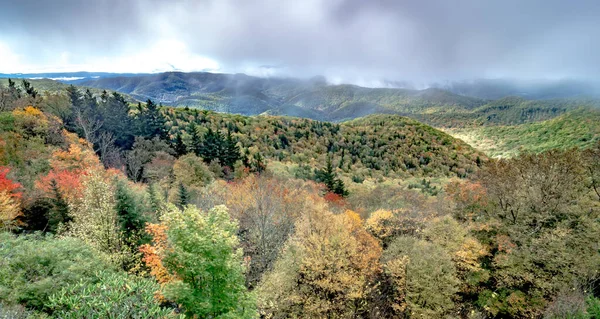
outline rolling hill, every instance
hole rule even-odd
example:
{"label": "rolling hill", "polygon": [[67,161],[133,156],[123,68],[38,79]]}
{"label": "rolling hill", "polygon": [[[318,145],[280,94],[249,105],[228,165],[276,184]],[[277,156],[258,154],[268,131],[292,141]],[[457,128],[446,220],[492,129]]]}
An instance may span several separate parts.
{"label": "rolling hill", "polygon": [[566,149],[574,147],[583,148],[593,147],[600,139],[600,110],[594,109],[580,109],[570,111],[555,118],[539,122],[516,125],[498,125],[448,129],[446,132],[462,140],[491,157],[511,157],[521,152],[526,151],[537,153],[552,149]]}
{"label": "rolling hill", "polygon": [[152,99],[168,105],[191,107],[222,112],[254,115],[266,112],[270,114],[300,116],[320,120],[339,121],[376,113],[413,114],[475,109],[485,104],[485,100],[458,95],[438,89],[415,90],[379,88],[366,88],[353,85],[329,85],[319,78],[308,80],[251,77],[243,74],[228,74],[167,72],[159,74],[127,77],[103,78],[82,82],[82,85],[98,88],[110,89],[129,94],[138,100]]}

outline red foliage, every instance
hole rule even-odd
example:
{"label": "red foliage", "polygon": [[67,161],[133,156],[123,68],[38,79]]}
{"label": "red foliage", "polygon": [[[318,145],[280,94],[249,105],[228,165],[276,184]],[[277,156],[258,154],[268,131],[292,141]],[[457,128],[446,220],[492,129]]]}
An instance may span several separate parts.
{"label": "red foliage", "polygon": [[337,205],[341,207],[345,205],[345,202],[343,197],[339,195],[332,192],[328,192],[322,197],[328,202]]}
{"label": "red foliage", "polygon": [[8,174],[10,170],[8,167],[4,167],[0,166],[0,191],[4,191],[11,195],[11,197],[15,198],[19,198],[22,196],[22,192],[18,192],[16,191],[22,187],[22,185],[21,184],[13,181],[7,177],[7,173]]}

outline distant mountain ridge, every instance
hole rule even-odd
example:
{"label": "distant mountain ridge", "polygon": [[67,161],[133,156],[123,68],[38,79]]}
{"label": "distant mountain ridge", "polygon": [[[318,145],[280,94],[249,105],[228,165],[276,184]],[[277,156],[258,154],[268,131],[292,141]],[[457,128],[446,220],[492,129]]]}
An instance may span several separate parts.
{"label": "distant mountain ridge", "polygon": [[254,115],[263,113],[306,117],[321,120],[337,121],[354,118],[375,113],[412,114],[457,110],[469,110],[484,105],[486,100],[463,96],[435,88],[419,90],[384,88],[366,88],[353,85],[329,85],[320,78],[305,80],[282,78],[264,78],[254,77],[243,74],[231,74],[167,72],[158,74],[138,76],[125,76],[110,78],[101,78],[80,82],[81,85],[98,88],[110,89],[128,94],[140,100],[152,99],[168,105],[192,107],[222,112]]}

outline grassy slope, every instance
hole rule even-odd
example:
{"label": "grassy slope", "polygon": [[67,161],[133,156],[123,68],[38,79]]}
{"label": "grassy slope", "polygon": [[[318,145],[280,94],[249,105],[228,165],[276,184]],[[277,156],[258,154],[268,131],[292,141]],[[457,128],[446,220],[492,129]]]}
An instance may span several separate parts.
{"label": "grassy slope", "polygon": [[594,109],[578,109],[549,120],[511,126],[489,126],[470,128],[447,129],[447,133],[461,139],[492,157],[511,157],[523,151],[540,152],[555,148],[564,149],[574,147],[587,148],[600,140],[600,110]]}

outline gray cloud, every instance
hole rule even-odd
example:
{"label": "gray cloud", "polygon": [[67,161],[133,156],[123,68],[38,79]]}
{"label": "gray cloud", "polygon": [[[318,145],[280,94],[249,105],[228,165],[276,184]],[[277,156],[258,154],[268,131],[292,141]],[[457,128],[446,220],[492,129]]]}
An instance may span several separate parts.
{"label": "gray cloud", "polygon": [[498,1],[464,0],[457,1],[437,0],[422,1],[366,0],[259,0],[255,1],[229,0],[122,1],[118,0],[76,1],[72,0],[36,1],[30,0],[0,1],[0,41],[5,40],[19,53],[33,60],[38,59],[51,63],[53,55],[66,51],[78,56],[116,57],[147,48],[161,39],[174,39],[184,42],[191,52],[218,61],[224,71],[234,72],[259,69],[263,65],[277,65],[268,72],[298,76],[326,75],[330,78],[356,82],[386,79],[398,80],[437,81],[483,77],[541,78],[550,77],[597,77],[600,71],[600,2],[596,0],[564,1],[560,0]]}

